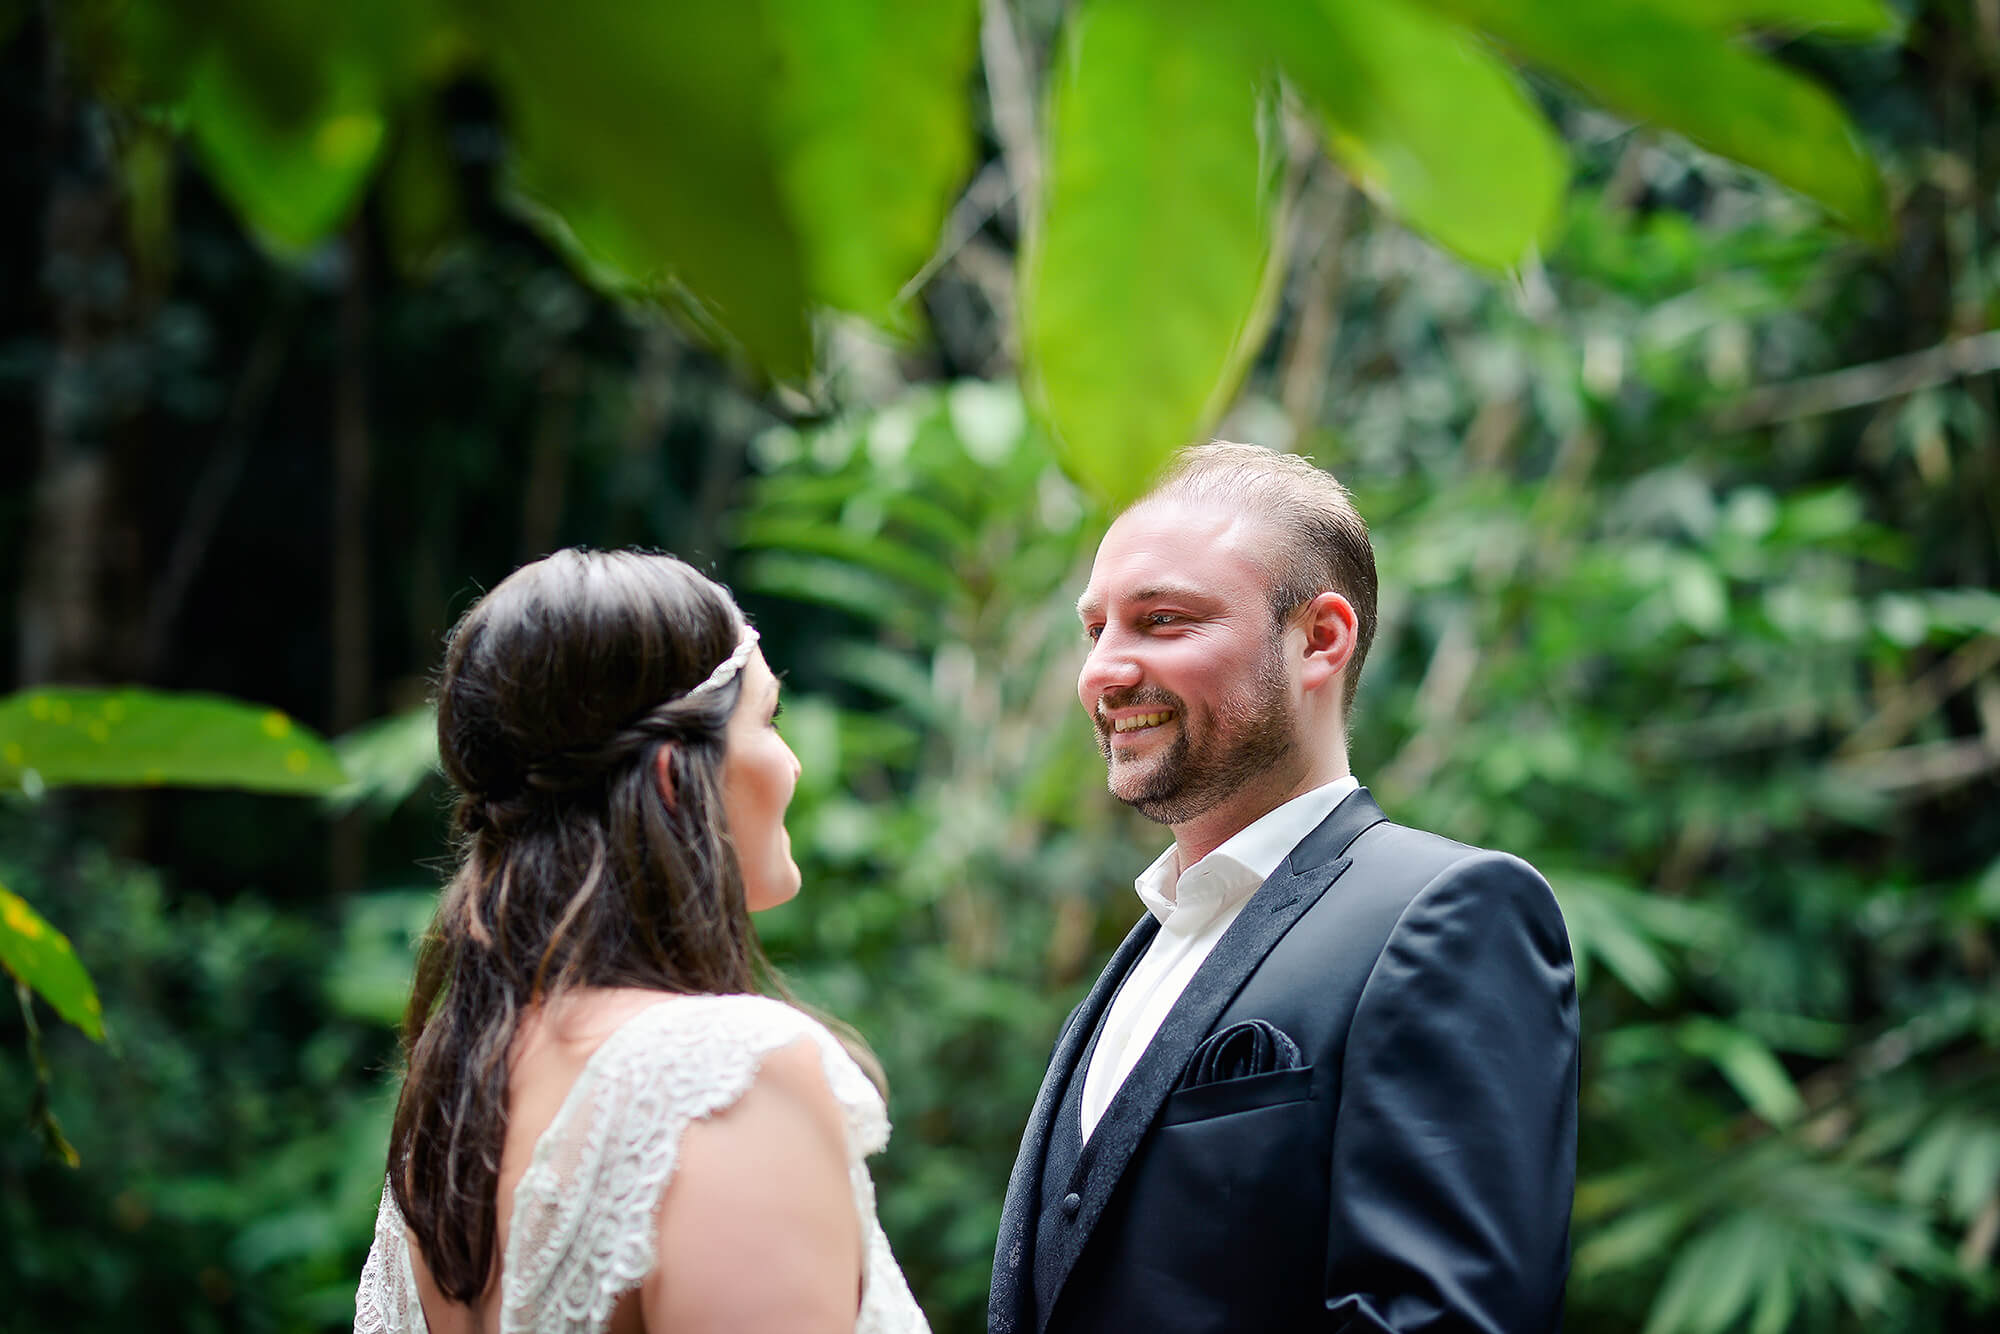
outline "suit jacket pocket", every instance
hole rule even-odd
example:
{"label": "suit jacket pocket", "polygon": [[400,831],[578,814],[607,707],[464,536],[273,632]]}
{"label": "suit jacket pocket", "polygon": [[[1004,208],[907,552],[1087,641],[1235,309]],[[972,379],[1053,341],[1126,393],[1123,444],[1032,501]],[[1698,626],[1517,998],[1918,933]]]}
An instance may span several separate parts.
{"label": "suit jacket pocket", "polygon": [[1169,1126],[1306,1100],[1311,1096],[1312,1066],[1308,1065],[1211,1082],[1178,1090],[1169,1096],[1162,1107],[1160,1125]]}

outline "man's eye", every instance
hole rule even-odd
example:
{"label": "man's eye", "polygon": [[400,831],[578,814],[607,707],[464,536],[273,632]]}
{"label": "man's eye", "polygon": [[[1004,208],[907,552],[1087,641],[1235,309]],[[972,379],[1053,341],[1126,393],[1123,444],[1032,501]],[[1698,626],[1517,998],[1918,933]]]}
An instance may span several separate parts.
{"label": "man's eye", "polygon": [[1178,614],[1159,612],[1150,614],[1146,619],[1149,624],[1157,626],[1163,626],[1172,624],[1180,619]]}
{"label": "man's eye", "polygon": [[1101,625],[1089,625],[1084,627],[1084,632],[1087,638],[1094,642],[1100,638],[1104,627]]}

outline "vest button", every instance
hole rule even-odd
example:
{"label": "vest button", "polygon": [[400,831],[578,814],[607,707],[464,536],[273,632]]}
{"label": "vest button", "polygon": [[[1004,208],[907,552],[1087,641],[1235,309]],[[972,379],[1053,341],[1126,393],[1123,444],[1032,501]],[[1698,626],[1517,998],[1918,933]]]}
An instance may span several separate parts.
{"label": "vest button", "polygon": [[1075,1192],[1067,1193],[1061,1203],[1061,1208],[1067,1217],[1074,1218],[1080,1210],[1082,1201],[1079,1194]]}

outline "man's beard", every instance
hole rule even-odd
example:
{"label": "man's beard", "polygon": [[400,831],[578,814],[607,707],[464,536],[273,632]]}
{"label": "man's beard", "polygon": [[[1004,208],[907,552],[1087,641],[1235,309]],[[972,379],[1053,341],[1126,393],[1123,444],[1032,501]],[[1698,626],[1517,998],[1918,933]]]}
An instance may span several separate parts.
{"label": "man's beard", "polygon": [[1113,795],[1159,824],[1174,825],[1201,816],[1286,760],[1296,750],[1295,725],[1287,700],[1287,681],[1279,659],[1280,641],[1274,640],[1270,652],[1241,690],[1218,701],[1211,727],[1196,735],[1183,700],[1167,691],[1143,688],[1104,698],[1103,707],[1117,708],[1151,705],[1173,710],[1180,730],[1133,790],[1120,793],[1112,758],[1112,730],[1104,718],[1094,718],[1100,746],[1107,763],[1107,784]]}

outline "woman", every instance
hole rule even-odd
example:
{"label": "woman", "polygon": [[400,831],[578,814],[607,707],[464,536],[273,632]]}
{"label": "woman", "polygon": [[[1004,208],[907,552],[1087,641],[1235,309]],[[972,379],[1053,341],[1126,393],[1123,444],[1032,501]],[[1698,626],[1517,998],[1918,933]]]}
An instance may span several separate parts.
{"label": "woman", "polygon": [[660,555],[563,551],[520,569],[478,602],[452,632],[438,696],[441,761],[457,790],[461,858],[423,947],[406,1022],[407,1071],[390,1138],[388,1180],[358,1297],[355,1330],[458,1334],[736,1330],[855,1331],[864,1334],[927,1330],[878,1225],[864,1157],[885,1145],[888,1128],[880,1092],[839,1039],[792,1005],[752,994],[763,966],[748,915],[791,898],[801,885],[782,820],[800,769],[775,727],[778,686],[729,593],[681,561]]}

